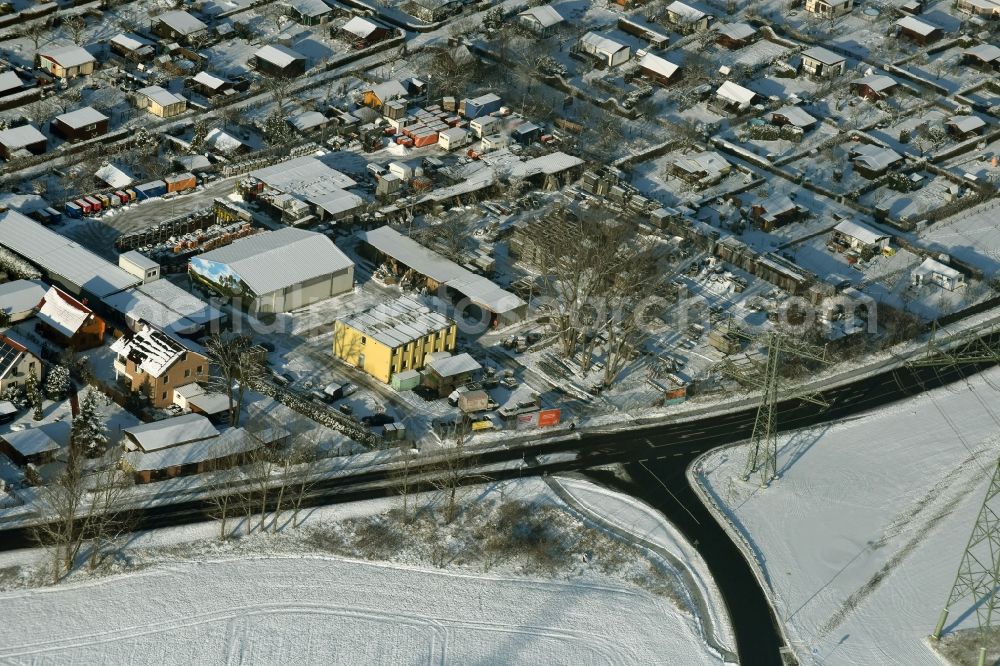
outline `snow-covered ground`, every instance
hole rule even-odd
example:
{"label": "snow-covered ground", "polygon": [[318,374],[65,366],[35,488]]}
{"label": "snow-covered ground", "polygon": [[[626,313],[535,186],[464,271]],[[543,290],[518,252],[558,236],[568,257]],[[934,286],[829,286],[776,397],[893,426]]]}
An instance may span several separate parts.
{"label": "snow-covered ground", "polygon": [[[0,631],[0,661],[12,663],[115,663],[214,664],[218,663],[303,664],[639,664],[666,663],[692,665],[720,663],[720,658],[706,647],[691,616],[677,608],[670,598],[624,582],[619,577],[590,574],[548,579],[512,568],[451,563],[436,569],[421,565],[405,546],[397,563],[359,560],[280,546],[307,528],[384,512],[395,500],[374,501],[312,511],[304,527],[290,534],[260,535],[224,543],[211,540],[219,528],[212,523],[159,530],[135,537],[126,548],[139,564],[122,573],[93,578],[80,573],[60,586],[28,589],[0,594],[6,620]],[[610,505],[612,519],[631,523],[682,557],[691,547],[677,542],[668,526],[650,510],[574,480],[572,487],[597,512]],[[535,500],[546,506],[557,501],[541,480],[524,480],[499,491],[501,499]],[[0,556],[0,572],[32,556],[29,550]],[[159,548],[159,561],[140,557],[137,550]],[[480,502],[498,492],[495,487],[471,494]],[[45,617],[45,632],[37,631]]]}
{"label": "snow-covered ground", "polygon": [[[745,452],[734,448],[709,454],[696,465],[695,475],[752,547],[775,601],[779,617],[787,624],[796,651],[805,664],[846,665],[928,665],[941,663],[923,640],[930,634],[946,599],[1000,448],[1000,369],[993,369],[962,384],[933,391],[853,420],[782,436],[777,466],[782,478],[766,490],[740,480]],[[953,607],[947,631],[970,627],[969,605]]]}

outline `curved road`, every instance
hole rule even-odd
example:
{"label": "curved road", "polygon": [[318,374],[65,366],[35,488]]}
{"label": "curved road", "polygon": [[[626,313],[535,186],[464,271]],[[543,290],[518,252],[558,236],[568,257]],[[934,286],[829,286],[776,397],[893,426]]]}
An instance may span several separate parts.
{"label": "curved road", "polygon": [[[671,422],[615,433],[579,433],[573,438],[491,451],[475,456],[481,465],[541,457],[538,463],[522,469],[514,467],[489,474],[496,480],[571,470],[584,471],[614,463],[624,463],[633,480],[631,484],[603,480],[641,498],[662,511],[698,547],[719,587],[734,627],[740,661],[746,666],[783,664],[780,653],[783,642],[776,628],[778,622],[764,592],[738,549],[697,496],[684,475],[690,462],[707,450],[745,440],[751,435],[756,409],[747,409],[687,422]],[[825,409],[795,400],[780,403],[778,421],[782,431],[836,421],[963,378],[989,365],[950,369],[926,368],[889,370],[822,393],[831,406]],[[314,505],[379,497],[394,491],[392,475],[386,471],[368,471],[318,484],[308,502]],[[202,521],[210,511],[203,501],[189,501],[178,504],[145,509],[139,514],[137,530]],[[29,529],[0,530],[0,551],[32,546]],[[546,461],[545,454],[571,453],[576,455],[556,457],[554,462]],[[482,475],[471,476],[470,483],[482,483]]]}

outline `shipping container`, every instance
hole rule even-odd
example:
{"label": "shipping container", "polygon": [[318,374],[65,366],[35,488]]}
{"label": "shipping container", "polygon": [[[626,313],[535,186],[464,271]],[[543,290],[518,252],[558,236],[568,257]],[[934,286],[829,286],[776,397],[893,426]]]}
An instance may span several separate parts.
{"label": "shipping container", "polygon": [[192,174],[187,172],[170,176],[164,179],[167,192],[180,192],[196,188],[197,183],[196,177]]}
{"label": "shipping container", "polygon": [[136,186],[135,191],[139,199],[144,199],[164,196],[167,192],[167,188],[166,183],[162,180],[156,180]]}
{"label": "shipping container", "polygon": [[489,114],[500,110],[502,103],[502,99],[493,93],[489,93],[473,99],[465,99],[462,103],[462,114],[466,117],[470,119]]}
{"label": "shipping container", "polygon": [[119,199],[119,203],[122,205],[129,203],[131,199],[127,193],[123,191],[119,190],[114,193],[117,198]]}
{"label": "shipping container", "polygon": [[107,195],[99,193],[93,196],[101,203],[102,209],[106,209],[111,207],[111,199]]}
{"label": "shipping container", "polygon": [[62,217],[62,213],[61,213],[53,207],[46,207],[45,210],[49,218],[50,223],[54,224],[60,221]]}
{"label": "shipping container", "polygon": [[80,218],[84,215],[81,206],[73,202],[66,202],[64,205],[64,209],[67,215],[72,218]]}
{"label": "shipping container", "polygon": [[434,145],[438,142],[438,134],[435,132],[426,132],[426,133],[414,136],[413,139],[415,147],[422,147]]}
{"label": "shipping container", "polygon": [[94,205],[84,198],[81,198],[74,201],[80,207],[84,215],[91,215],[94,211]]}
{"label": "shipping container", "polygon": [[92,212],[96,213],[102,211],[102,205],[100,200],[93,196],[87,196],[83,198],[92,205]]}
{"label": "shipping container", "polygon": [[123,191],[128,197],[130,202],[135,202],[138,197],[137,192],[133,189],[128,189]]}

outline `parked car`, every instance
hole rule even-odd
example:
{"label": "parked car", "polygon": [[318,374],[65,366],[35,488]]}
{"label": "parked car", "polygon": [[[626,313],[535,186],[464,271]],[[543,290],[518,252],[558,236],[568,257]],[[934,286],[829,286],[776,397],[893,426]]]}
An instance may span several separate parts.
{"label": "parked car", "polygon": [[358,386],[352,383],[347,383],[342,386],[341,391],[341,397],[346,397],[351,395],[358,390]]}
{"label": "parked car", "polygon": [[353,414],[353,409],[350,404],[345,403],[338,406],[338,410],[344,414],[349,415]]}

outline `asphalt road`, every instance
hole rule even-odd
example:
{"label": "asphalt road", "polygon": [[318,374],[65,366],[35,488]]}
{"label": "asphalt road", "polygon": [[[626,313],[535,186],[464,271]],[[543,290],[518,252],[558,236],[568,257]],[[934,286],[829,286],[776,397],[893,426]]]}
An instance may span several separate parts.
{"label": "asphalt road", "polygon": [[[744,666],[782,664],[780,652],[783,642],[776,628],[778,621],[742,554],[698,498],[684,474],[691,461],[707,450],[748,439],[752,431],[756,410],[748,409],[686,422],[665,423],[645,428],[618,432],[578,433],[575,438],[495,450],[476,456],[480,465],[536,458],[539,463],[523,468],[514,467],[489,474],[497,480],[564,471],[584,471],[614,463],[623,463],[633,479],[629,484],[614,482],[620,489],[643,499],[663,512],[695,545],[707,563],[721,591],[734,626],[739,657]],[[930,368],[890,370],[822,393],[831,406],[827,408],[792,400],[779,405],[779,429],[790,430],[831,423],[930,389],[963,379],[982,367],[944,369]],[[318,484],[306,504],[313,505],[354,501],[391,494],[391,476],[384,471],[370,471]],[[138,517],[138,530],[204,521],[209,512],[204,502],[192,501],[143,510]],[[0,530],[0,551],[32,546],[27,529]],[[544,454],[571,453],[576,455],[555,457],[550,463]],[[469,483],[480,483],[483,477],[477,474]]]}

